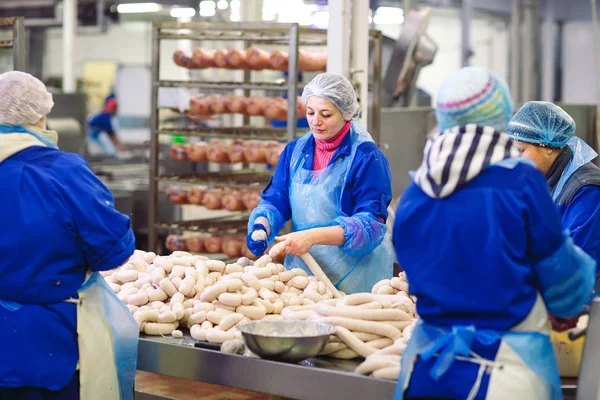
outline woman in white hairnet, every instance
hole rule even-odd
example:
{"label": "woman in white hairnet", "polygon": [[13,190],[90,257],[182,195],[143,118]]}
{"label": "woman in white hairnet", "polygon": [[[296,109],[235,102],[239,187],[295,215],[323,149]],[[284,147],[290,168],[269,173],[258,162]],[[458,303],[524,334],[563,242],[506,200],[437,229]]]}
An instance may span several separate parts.
{"label": "woman in white hairnet", "polygon": [[98,271],[113,269],[124,263],[134,253],[135,243],[128,217],[116,211],[111,193],[94,175],[82,156],[58,150],[58,133],[46,129],[46,117],[53,107],[52,97],[41,81],[26,73],[14,71],[0,74],[0,207],[4,210],[0,219],[0,350],[0,399],[132,399],[137,353],[138,327],[125,305],[118,299],[103,280]]}
{"label": "woman in white hairnet", "polygon": [[[351,119],[357,116],[359,106],[354,89],[349,81],[339,74],[325,73],[317,75],[305,88],[302,97],[307,107],[307,118],[311,131],[302,137],[288,144],[282,154],[274,175],[262,194],[262,199],[249,218],[247,246],[256,255],[261,255],[272,242],[284,242],[285,268],[301,268],[311,273],[300,257],[308,252],[314,257],[333,284],[346,293],[369,291],[377,281],[392,276],[393,260],[390,241],[386,237],[387,208],[391,200],[391,176],[387,160],[367,132]],[[292,219],[293,233],[282,236],[277,235],[285,223]]]}

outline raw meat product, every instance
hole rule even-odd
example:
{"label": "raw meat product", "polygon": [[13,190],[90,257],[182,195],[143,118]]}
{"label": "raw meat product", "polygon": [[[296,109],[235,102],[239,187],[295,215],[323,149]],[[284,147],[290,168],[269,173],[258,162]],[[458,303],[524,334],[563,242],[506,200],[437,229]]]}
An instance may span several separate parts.
{"label": "raw meat product", "polygon": [[230,162],[227,145],[226,143],[219,140],[213,140],[210,144],[208,148],[207,157],[208,161],[219,163],[228,163]]}
{"label": "raw meat product", "polygon": [[248,98],[246,106],[246,114],[249,115],[263,115],[264,110],[265,98],[263,97],[250,97],[252,98]]}
{"label": "raw meat product", "polygon": [[228,151],[229,158],[232,163],[237,163],[242,162],[245,160],[244,155],[244,145],[245,145],[244,141],[238,140],[236,140],[229,146]]}
{"label": "raw meat product", "polygon": [[204,142],[198,142],[192,144],[188,146],[187,156],[190,161],[197,162],[203,162],[207,161],[208,143]]}
{"label": "raw meat product", "polygon": [[273,166],[274,168],[278,164],[281,154],[286,146],[279,144],[278,145],[270,148],[267,157],[267,162],[268,164]]}
{"label": "raw meat product", "polygon": [[222,209],[222,202],[223,192],[216,190],[209,190],[205,195],[202,204],[207,208],[213,210]]}
{"label": "raw meat product", "polygon": [[242,256],[242,246],[244,242],[244,239],[239,237],[224,237],[222,245],[222,250],[228,257],[235,258]]}
{"label": "raw meat product", "polygon": [[226,55],[227,64],[228,68],[235,69],[249,69],[249,65],[247,59],[246,51],[238,49],[229,49]]}
{"label": "raw meat product", "polygon": [[186,240],[181,237],[182,236],[173,235],[169,235],[166,240],[166,246],[168,250],[172,252],[175,251],[186,251],[187,249],[186,244]]}
{"label": "raw meat product", "polygon": [[245,147],[244,152],[244,156],[247,161],[251,163],[266,163],[266,155],[265,150],[259,141],[247,141]]}
{"label": "raw meat product", "polygon": [[221,95],[211,95],[206,97],[209,105],[210,111],[214,114],[221,114],[230,113],[227,101],[225,96]]}
{"label": "raw meat product", "polygon": [[200,253],[204,251],[204,246],[205,238],[201,235],[196,234],[190,236],[186,238],[186,242],[187,250],[188,251],[196,253]]}
{"label": "raw meat product", "polygon": [[192,59],[193,65],[197,68],[210,68],[216,66],[215,61],[215,51],[208,50],[200,48],[195,48],[192,53]]}
{"label": "raw meat product", "polygon": [[234,113],[242,114],[246,113],[246,109],[248,100],[246,97],[242,96],[232,96],[230,100],[229,107],[229,108],[233,114]]}
{"label": "raw meat product", "polygon": [[215,64],[217,67],[224,68],[228,68],[227,57],[228,50],[226,49],[216,49],[215,52],[214,58]]}
{"label": "raw meat product", "polygon": [[267,119],[274,120],[287,120],[287,101],[282,98],[265,98],[263,106],[263,114]]}
{"label": "raw meat product", "polygon": [[242,198],[242,194],[239,190],[234,190],[224,195],[222,199],[222,203],[224,208],[229,211],[241,211],[245,209],[244,204]]}
{"label": "raw meat product", "polygon": [[207,253],[217,253],[221,252],[222,246],[222,238],[218,236],[210,236],[205,242],[205,246]]}
{"label": "raw meat product", "polygon": [[175,64],[181,67],[192,69],[194,68],[198,68],[193,61],[193,59],[189,54],[182,50],[176,50],[173,55],[173,59],[175,63]]}
{"label": "raw meat product", "polygon": [[188,201],[190,204],[201,205],[203,204],[204,199],[206,191],[203,189],[199,187],[193,187],[189,190],[188,195]]}
{"label": "raw meat product", "polygon": [[206,116],[211,115],[210,105],[208,97],[202,96],[198,96],[190,98],[190,106],[189,115],[193,117],[194,116]]}
{"label": "raw meat product", "polygon": [[182,188],[176,187],[168,187],[166,191],[166,194],[170,201],[174,204],[188,204],[188,190]]}
{"label": "raw meat product", "polygon": [[182,145],[178,144],[176,145],[172,145],[171,150],[171,157],[173,160],[182,161],[187,161],[188,159],[189,146],[187,145]]}
{"label": "raw meat product", "polygon": [[261,199],[260,192],[261,191],[255,190],[249,190],[244,193],[242,197],[244,204],[245,208],[248,210],[252,210],[257,207]]}
{"label": "raw meat product", "polygon": [[252,47],[248,49],[247,48],[246,53],[247,62],[252,70],[258,70],[269,69],[273,67],[270,61],[270,54],[263,50],[256,48]]}
{"label": "raw meat product", "polygon": [[327,64],[327,56],[326,52],[309,52],[301,49],[300,48],[298,52],[299,58],[299,64],[298,69],[301,71],[325,71]]}
{"label": "raw meat product", "polygon": [[273,69],[283,71],[288,71],[288,59],[289,55],[286,51],[276,50],[271,53],[270,57],[270,61]]}

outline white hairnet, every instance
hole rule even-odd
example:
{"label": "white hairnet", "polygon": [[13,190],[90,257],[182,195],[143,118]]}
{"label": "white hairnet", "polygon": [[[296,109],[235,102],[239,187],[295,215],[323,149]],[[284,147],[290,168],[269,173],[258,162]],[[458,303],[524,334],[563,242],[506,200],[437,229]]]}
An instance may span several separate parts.
{"label": "white hairnet", "polygon": [[339,74],[331,73],[321,73],[311,80],[304,89],[302,96],[303,100],[306,104],[309,98],[313,96],[324,98],[332,102],[339,110],[347,122],[357,115],[359,110],[359,106],[354,88],[348,79]]}
{"label": "white hairnet", "polygon": [[36,123],[50,112],[54,104],[52,99],[52,95],[47,90],[44,84],[32,75],[18,71],[10,71],[0,75],[0,125],[7,125],[18,126]]}

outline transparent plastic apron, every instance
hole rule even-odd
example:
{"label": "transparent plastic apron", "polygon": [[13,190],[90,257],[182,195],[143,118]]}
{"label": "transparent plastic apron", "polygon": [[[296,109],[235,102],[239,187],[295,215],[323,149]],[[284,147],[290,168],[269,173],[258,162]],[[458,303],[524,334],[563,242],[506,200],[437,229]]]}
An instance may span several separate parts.
{"label": "transparent plastic apron", "polygon": [[[357,147],[364,142],[372,141],[371,136],[354,123],[349,133],[352,137],[352,150],[349,156],[341,157],[321,171],[312,171],[304,168],[306,157],[302,156],[302,151],[307,142],[313,135],[309,133],[298,140],[291,158],[291,166],[290,201],[292,214],[293,232],[319,227],[333,226],[334,218],[348,216],[341,211],[341,197],[347,179],[347,175],[355,156]],[[393,262],[391,244],[388,233],[384,240],[374,251],[360,258],[349,256],[339,246],[316,245],[309,251],[335,286],[346,293],[370,292],[373,284],[382,279],[389,278]],[[285,268],[302,268],[310,274],[311,272],[301,258],[288,255],[285,260]],[[386,269],[387,264],[390,268]]]}

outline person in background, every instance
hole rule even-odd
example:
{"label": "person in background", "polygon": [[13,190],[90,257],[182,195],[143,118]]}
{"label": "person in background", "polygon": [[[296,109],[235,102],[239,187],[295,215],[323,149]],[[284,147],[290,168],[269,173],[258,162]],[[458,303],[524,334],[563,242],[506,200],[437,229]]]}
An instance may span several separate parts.
{"label": "person in background", "polygon": [[485,69],[469,67],[452,74],[440,87],[436,100],[436,117],[440,131],[426,142],[423,161],[403,195],[396,212],[393,240],[398,260],[407,274],[411,294],[418,298],[417,309],[420,319],[414,327],[411,338],[403,354],[395,399],[439,398],[444,399],[561,399],[562,395],[557,364],[549,335],[548,312],[561,317],[571,317],[580,312],[592,293],[596,262],[576,245],[562,226],[558,212],[549,194],[545,178],[530,160],[523,158],[517,145],[505,132],[513,111],[513,103],[506,83]]}
{"label": "person in background", "polygon": [[122,265],[134,252],[135,242],[129,218],[115,210],[113,196],[92,172],[84,159],[76,154],[59,151],[57,133],[46,129],[46,118],[53,106],[52,96],[41,81],[26,73],[14,71],[0,74],[0,189],[0,207],[4,210],[0,219],[0,339],[0,399],[75,400],[80,398],[117,399],[132,399],[139,328],[127,308],[115,295],[99,273]]}
{"label": "person in background", "polygon": [[[118,104],[115,98],[107,99],[107,101],[102,112],[92,117],[88,123],[88,136],[95,144],[99,146],[102,151],[107,154],[115,154],[115,148],[119,151],[125,151],[128,149],[121,142],[113,128],[112,119],[117,114]],[[103,134],[106,134],[110,140],[112,146],[104,141],[102,137]]]}
{"label": "person in background", "polygon": [[[388,161],[367,132],[351,120],[357,115],[359,107],[355,91],[348,79],[338,74],[324,73],[316,76],[304,89],[303,98],[307,106],[307,117],[311,132],[289,143],[284,149],[274,175],[262,194],[262,200],[249,217],[247,245],[256,256],[262,254],[273,241],[284,242],[285,266],[289,269],[299,267],[311,273],[300,257],[308,252],[314,257],[328,277],[339,289],[349,293],[369,291],[377,281],[392,276],[393,255],[386,231],[387,208],[391,200],[391,177]],[[278,237],[277,235],[285,223],[291,219],[294,233]]]}

